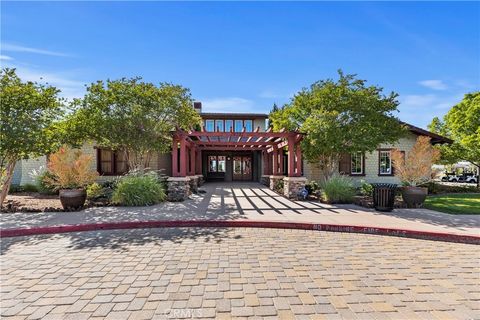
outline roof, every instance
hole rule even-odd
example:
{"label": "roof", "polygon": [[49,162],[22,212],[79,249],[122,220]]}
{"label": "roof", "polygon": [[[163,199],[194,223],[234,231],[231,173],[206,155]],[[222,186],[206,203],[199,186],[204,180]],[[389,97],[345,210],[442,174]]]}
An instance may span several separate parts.
{"label": "roof", "polygon": [[401,123],[407,127],[409,131],[410,131],[415,134],[420,135],[427,136],[431,138],[431,143],[434,144],[440,144],[449,143],[449,144],[453,143],[453,140],[421,128],[412,125],[401,121]]}
{"label": "roof", "polygon": [[207,117],[214,118],[232,118],[232,119],[259,118],[267,119],[268,118],[268,114],[262,113],[215,113],[201,112],[200,114],[203,118]]}

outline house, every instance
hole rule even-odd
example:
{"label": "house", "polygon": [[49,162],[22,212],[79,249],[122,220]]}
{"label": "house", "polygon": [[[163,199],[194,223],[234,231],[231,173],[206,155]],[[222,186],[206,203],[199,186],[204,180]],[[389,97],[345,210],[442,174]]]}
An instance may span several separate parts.
{"label": "house", "polygon": [[[171,199],[182,200],[203,181],[257,181],[273,187],[282,179],[286,195],[292,197],[305,184],[306,180],[320,180],[320,171],[316,165],[302,160],[300,145],[303,134],[298,132],[273,132],[267,128],[268,115],[260,113],[204,113],[200,102],[195,102],[194,107],[200,114],[203,120],[203,129],[196,131],[172,131],[173,139],[172,152],[167,154],[155,154],[150,163],[150,169],[160,170],[169,177],[169,193],[178,194]],[[365,154],[360,153],[349,155],[343,155],[338,166],[339,173],[350,176],[356,181],[400,183],[395,175],[390,153],[393,148],[407,152],[411,149],[419,135],[430,136],[433,144],[450,142],[448,139],[414,126],[406,124],[410,132],[395,144],[381,144],[376,151]],[[106,181],[127,172],[127,164],[122,153],[102,148],[91,143],[86,143],[82,148],[82,152],[93,155],[95,169],[100,173],[99,181]],[[46,165],[46,157],[21,161],[16,166],[12,184],[34,183],[33,177],[29,174],[33,170]]]}

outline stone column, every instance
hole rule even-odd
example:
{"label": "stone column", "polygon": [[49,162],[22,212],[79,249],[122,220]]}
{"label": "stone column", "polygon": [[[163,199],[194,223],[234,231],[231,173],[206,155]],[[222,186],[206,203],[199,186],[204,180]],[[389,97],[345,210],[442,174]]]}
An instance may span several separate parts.
{"label": "stone column", "polygon": [[197,193],[198,191],[198,176],[194,175],[195,176],[190,176],[186,177],[189,179],[189,184],[190,192],[193,193]]}
{"label": "stone column", "polygon": [[261,184],[262,184],[266,186],[270,187],[270,175],[265,174],[261,176],[261,182],[260,180]]}
{"label": "stone column", "polygon": [[168,189],[167,190],[167,197],[168,201],[183,201],[187,199],[190,193],[190,181],[188,177],[169,177],[167,180]]}
{"label": "stone column", "polygon": [[283,192],[284,196],[290,199],[297,199],[298,197],[298,193],[305,187],[307,180],[307,178],[303,177],[286,177],[283,179],[284,183],[284,188]]}

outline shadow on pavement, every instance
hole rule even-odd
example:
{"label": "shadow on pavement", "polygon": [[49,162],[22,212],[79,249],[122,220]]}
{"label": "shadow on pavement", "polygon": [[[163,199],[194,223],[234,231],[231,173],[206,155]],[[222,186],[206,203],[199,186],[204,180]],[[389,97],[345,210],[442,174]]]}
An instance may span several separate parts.
{"label": "shadow on pavement", "polygon": [[205,243],[220,243],[224,239],[240,239],[241,235],[235,234],[234,229],[228,228],[147,228],[149,229],[105,230],[69,233],[20,237],[15,237],[2,239],[1,244],[1,254],[4,255],[13,245],[35,245],[45,241],[53,241],[68,240],[67,248],[77,250],[92,250],[98,248],[119,251],[128,251],[130,246],[158,245],[162,245],[165,241],[169,241],[173,243],[196,242],[200,240]]}

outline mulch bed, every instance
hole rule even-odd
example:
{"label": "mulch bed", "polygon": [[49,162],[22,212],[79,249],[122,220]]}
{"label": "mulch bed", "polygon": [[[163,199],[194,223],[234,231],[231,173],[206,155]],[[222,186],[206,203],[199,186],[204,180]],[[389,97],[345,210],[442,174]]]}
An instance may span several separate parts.
{"label": "mulch bed", "polygon": [[51,212],[64,211],[60,202],[58,195],[46,195],[38,193],[28,192],[23,192],[21,193],[9,194],[6,199],[4,205],[0,210],[3,212]]}
{"label": "mulch bed", "polygon": [[[0,209],[0,213],[29,212],[65,212],[62,206],[58,195],[47,195],[34,192],[22,192],[8,195],[3,206]],[[109,205],[108,201],[101,200],[91,201],[87,200],[84,208],[91,207],[101,207]]]}

